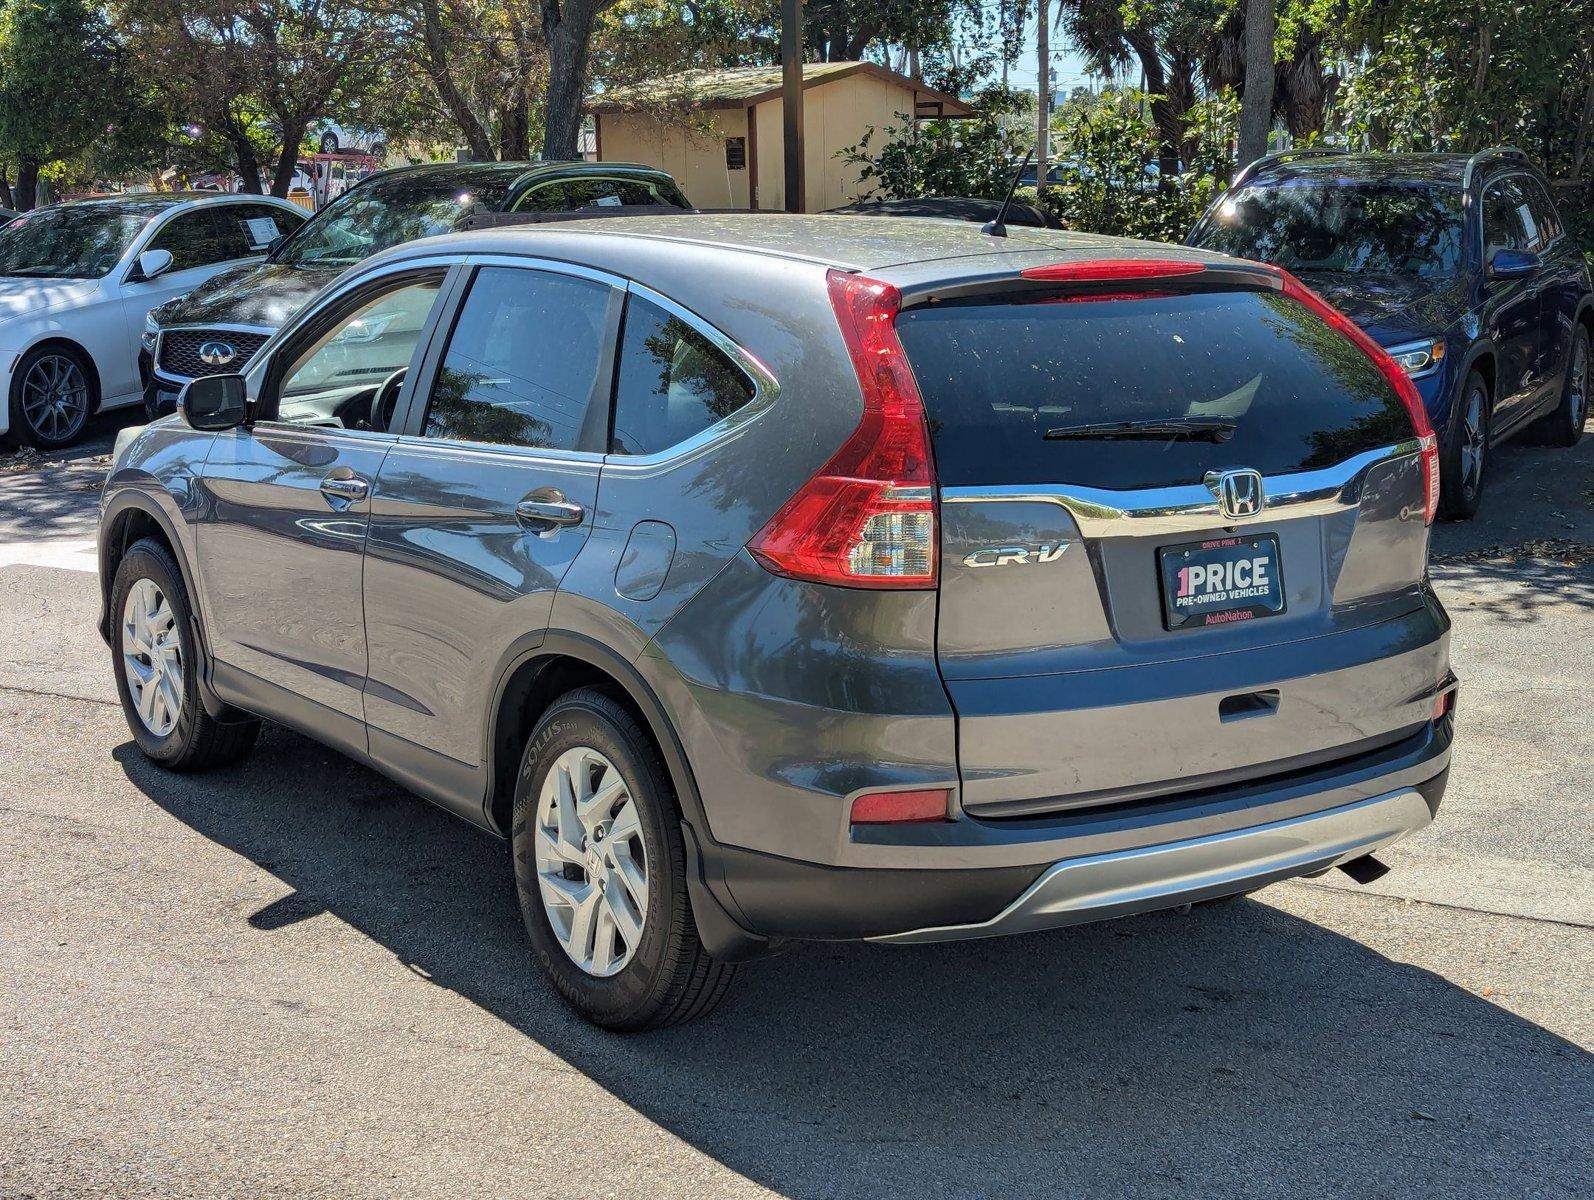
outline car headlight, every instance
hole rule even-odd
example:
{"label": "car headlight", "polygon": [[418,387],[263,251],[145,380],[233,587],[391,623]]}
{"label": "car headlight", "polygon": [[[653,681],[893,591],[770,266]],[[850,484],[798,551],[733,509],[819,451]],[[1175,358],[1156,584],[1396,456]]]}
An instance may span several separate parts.
{"label": "car headlight", "polygon": [[1444,338],[1429,338],[1387,347],[1387,352],[1411,378],[1425,377],[1438,369],[1445,355],[1446,347]]}
{"label": "car headlight", "polygon": [[143,331],[140,338],[140,344],[142,348],[153,355],[155,348],[159,331],[159,327],[152,313],[146,313]]}

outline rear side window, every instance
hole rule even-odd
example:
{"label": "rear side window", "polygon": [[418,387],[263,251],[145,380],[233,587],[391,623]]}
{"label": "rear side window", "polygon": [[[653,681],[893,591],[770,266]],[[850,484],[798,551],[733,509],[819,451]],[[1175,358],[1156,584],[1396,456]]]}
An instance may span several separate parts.
{"label": "rear side window", "polygon": [[515,206],[517,211],[569,211],[586,207],[641,206],[691,207],[673,182],[593,177],[584,177],[551,182],[534,187]]}
{"label": "rear side window", "polygon": [[[909,308],[898,316],[898,330],[923,394],[940,480],[944,485],[1066,484],[1125,489],[1200,483],[1208,470],[1248,467],[1270,474],[1316,469],[1414,436],[1401,400],[1362,352],[1297,302],[1272,292],[1226,291],[1100,299],[1058,299],[1018,302],[953,302]],[[1147,440],[1049,440],[1046,433],[1106,422],[1161,422],[1182,420],[1233,425],[1227,441],[1159,437]]]}
{"label": "rear side window", "polygon": [[611,453],[652,454],[679,444],[735,412],[751,400],[755,390],[745,374],[706,337],[681,318],[638,296],[628,300],[616,391]]}
{"label": "rear side window", "polygon": [[594,280],[539,270],[489,267],[478,271],[458,316],[432,390],[423,433],[425,437],[559,450],[580,449],[599,374],[612,288]]}

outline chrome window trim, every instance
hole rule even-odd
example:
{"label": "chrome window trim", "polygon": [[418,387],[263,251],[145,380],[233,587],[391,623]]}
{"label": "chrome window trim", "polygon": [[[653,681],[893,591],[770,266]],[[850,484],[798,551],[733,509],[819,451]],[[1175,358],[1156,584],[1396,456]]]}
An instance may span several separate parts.
{"label": "chrome window trim", "polygon": [[[1264,476],[1267,503],[1257,515],[1232,519],[1222,513],[1214,489],[1206,483],[1133,490],[1119,490],[1066,485],[1018,485],[943,487],[942,504],[1029,502],[1056,504],[1070,513],[1085,538],[1102,538],[1184,533],[1217,527],[1236,528],[1286,519],[1327,515],[1357,507],[1366,475],[1376,465],[1421,453],[1420,441],[1412,440],[1368,450],[1331,467],[1310,471]],[[1414,515],[1423,515],[1419,504]]]}
{"label": "chrome window trim", "polygon": [[[767,411],[779,396],[780,386],[772,372],[756,357],[698,315],[677,302],[641,284],[627,282],[627,292],[658,306],[684,322],[727,356],[746,377],[753,388],[753,396],[734,412],[682,442],[647,455],[607,454],[606,468],[636,474],[674,466],[700,455],[739,434],[744,427]],[[617,372],[622,347],[616,346]]]}

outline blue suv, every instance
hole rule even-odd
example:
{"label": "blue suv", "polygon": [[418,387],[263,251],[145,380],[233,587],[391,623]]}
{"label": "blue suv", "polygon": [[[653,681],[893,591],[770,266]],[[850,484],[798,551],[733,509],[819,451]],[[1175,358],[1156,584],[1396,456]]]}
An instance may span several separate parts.
{"label": "blue suv", "polygon": [[1545,181],[1519,149],[1497,148],[1474,154],[1355,154],[1325,149],[1288,151],[1263,157],[1242,170],[1192,229],[1188,244],[1284,266],[1335,305],[1389,351],[1415,382],[1440,441],[1442,517],[1466,520],[1478,510],[1489,448],[1522,432],[1543,443],[1570,447],[1580,439],[1589,408],[1591,342],[1594,338],[1594,291],[1587,262],[1557,214]]}

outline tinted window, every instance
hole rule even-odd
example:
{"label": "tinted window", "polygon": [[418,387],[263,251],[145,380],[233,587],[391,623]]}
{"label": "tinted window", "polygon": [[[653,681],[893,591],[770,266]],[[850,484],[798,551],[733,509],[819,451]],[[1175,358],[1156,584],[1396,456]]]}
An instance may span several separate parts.
{"label": "tinted window", "polygon": [[1559,217],[1550,196],[1542,184],[1536,179],[1525,177],[1520,181],[1526,194],[1530,211],[1546,245],[1557,238],[1561,232]]}
{"label": "tinted window", "polygon": [[180,271],[224,262],[244,256],[239,252],[242,248],[234,221],[219,208],[203,208],[178,215],[163,226],[151,241],[147,250],[167,250],[173,257],[172,271]]}
{"label": "tinted window", "polygon": [[1447,276],[1457,271],[1461,262],[1462,228],[1459,190],[1428,185],[1403,186],[1291,183],[1247,187],[1219,205],[1194,239],[1199,245],[1242,257],[1278,264],[1292,271],[1326,271]]}
{"label": "tinted window", "polygon": [[[1372,448],[1411,438],[1410,420],[1393,391],[1360,350],[1297,303],[1272,292],[1211,292],[1098,301],[997,303],[953,302],[907,309],[898,319],[900,334],[923,393],[941,481],[946,484],[1065,483],[1120,489],[1199,483],[1209,469],[1249,466],[1268,474],[1325,467]],[[1047,440],[1047,431],[1101,422],[1172,420],[1180,417],[1232,423],[1231,440]]]}
{"label": "tinted window", "polygon": [[239,258],[264,254],[276,238],[297,230],[306,218],[276,207],[259,204],[238,204],[219,210],[230,224]]}
{"label": "tinted window", "polygon": [[1483,225],[1486,260],[1496,249],[1534,250],[1538,248],[1539,236],[1537,225],[1532,216],[1525,196],[1514,179],[1505,179],[1490,185],[1485,192],[1483,202]]}
{"label": "tinted window", "polygon": [[0,228],[0,277],[97,278],[105,276],[114,268],[139,232],[162,210],[160,206],[129,204],[71,204],[47,207],[19,217]]}
{"label": "tinted window", "polygon": [[735,412],[753,397],[753,387],[745,374],[715,345],[680,318],[635,295],[627,303],[616,395],[612,452],[648,455],[677,445]]}
{"label": "tinted window", "polygon": [[597,386],[611,290],[608,285],[577,277],[527,269],[483,268],[477,273],[456,322],[430,398],[424,433],[427,437],[565,450],[581,448],[583,427]]}
{"label": "tinted window", "polygon": [[[358,302],[357,307],[336,318],[313,343],[301,351],[284,373],[278,408],[278,420],[350,424],[342,418],[349,403],[369,396],[396,371],[409,367],[441,285],[441,274],[414,280]],[[355,404],[354,417],[362,417],[367,410]]]}
{"label": "tinted window", "polygon": [[516,210],[565,211],[594,206],[665,206],[681,208],[691,207],[684,196],[672,183],[641,180],[584,177],[547,183],[533,187],[515,206]]}
{"label": "tinted window", "polygon": [[479,168],[463,167],[456,169],[435,168],[417,172],[401,171],[373,177],[341,195],[320,212],[274,255],[274,261],[296,264],[316,262],[346,266],[402,242],[451,231],[463,217],[474,211],[500,211],[515,180],[525,172],[517,167],[484,171]]}

